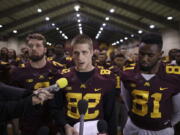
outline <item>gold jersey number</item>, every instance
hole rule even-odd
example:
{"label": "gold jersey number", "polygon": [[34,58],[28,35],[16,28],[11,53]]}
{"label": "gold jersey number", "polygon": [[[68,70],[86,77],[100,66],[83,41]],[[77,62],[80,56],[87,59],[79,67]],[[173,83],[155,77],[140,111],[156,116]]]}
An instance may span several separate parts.
{"label": "gold jersey number", "polygon": [[[75,119],[79,119],[80,118],[80,114],[79,114],[77,106],[78,106],[78,101],[82,99],[87,100],[88,102],[88,109],[85,115],[84,119],[86,120],[93,119],[97,118],[97,117],[99,114],[99,109],[95,110],[93,110],[95,111],[90,113],[89,110],[89,109],[96,108],[96,107],[99,103],[101,98],[101,94],[99,93],[90,93],[86,94],[83,96],[82,97],[82,93],[67,93],[66,96],[67,102],[68,100],[67,109],[68,109],[67,114],[68,116]],[[71,110],[76,109],[73,111]],[[91,102],[88,101],[91,100]]]}
{"label": "gold jersey number", "polygon": [[150,95],[148,91],[138,90],[133,90],[131,94],[132,94],[133,98],[134,98],[132,102],[132,109],[131,111],[136,114],[140,116],[144,116],[148,114],[148,102],[149,98],[153,98],[153,110],[150,114],[150,117],[153,118],[161,118],[161,112],[159,110],[160,106],[160,102],[162,98],[162,94],[160,93],[155,93],[151,95]]}

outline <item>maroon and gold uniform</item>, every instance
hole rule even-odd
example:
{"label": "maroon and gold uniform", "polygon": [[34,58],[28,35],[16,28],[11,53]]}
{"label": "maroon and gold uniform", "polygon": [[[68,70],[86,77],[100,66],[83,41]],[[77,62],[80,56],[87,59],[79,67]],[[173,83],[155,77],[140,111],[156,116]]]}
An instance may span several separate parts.
{"label": "maroon and gold uniform", "polygon": [[[62,68],[63,67],[59,65],[59,63],[53,61],[51,62],[47,62],[46,64],[43,68],[37,69],[33,68],[30,64],[31,63],[22,64],[21,67],[16,68],[12,73],[11,76],[11,83],[16,86],[27,89],[32,90],[38,90],[36,89],[47,87],[55,83],[56,80],[58,79],[56,75],[57,75],[58,70]],[[44,124],[50,123],[48,122],[51,121],[47,118],[49,117],[48,112],[45,106],[40,106],[40,105],[35,108],[29,113],[25,116],[22,117],[20,121],[20,124],[22,132],[23,135],[23,133],[33,135],[31,134],[36,134],[37,130]]]}
{"label": "maroon and gold uniform", "polygon": [[85,115],[85,121],[93,120],[104,119],[108,122],[108,125],[110,130],[109,134],[111,135],[115,135],[116,131],[115,114],[114,116],[115,110],[115,105],[114,107],[115,99],[115,86],[116,86],[114,77],[110,70],[100,69],[96,68],[92,71],[91,72],[91,77],[87,79],[88,80],[84,82],[81,80],[84,76],[79,77],[78,74],[80,73],[76,71],[74,67],[69,69],[63,69],[60,74],[64,77],[68,79],[68,85],[63,91],[64,96],[66,100],[66,115],[68,123],[72,125],[79,121],[80,116],[78,111],[77,106],[79,100],[83,99],[88,101],[88,109],[86,114]]}
{"label": "maroon and gold uniform", "polygon": [[163,64],[162,63],[159,72],[150,79],[146,80],[141,73],[140,73],[137,65],[133,68],[134,67],[126,68],[126,70],[121,75],[121,80],[123,83],[125,89],[128,94],[125,99],[128,105],[129,111],[129,115],[133,123],[139,127],[144,129],[151,130],[160,130],[165,128],[171,126],[171,117],[173,108],[172,107],[172,97],[180,91],[178,84],[179,81],[177,77],[169,73],[174,72],[175,72],[173,69],[173,71]]}

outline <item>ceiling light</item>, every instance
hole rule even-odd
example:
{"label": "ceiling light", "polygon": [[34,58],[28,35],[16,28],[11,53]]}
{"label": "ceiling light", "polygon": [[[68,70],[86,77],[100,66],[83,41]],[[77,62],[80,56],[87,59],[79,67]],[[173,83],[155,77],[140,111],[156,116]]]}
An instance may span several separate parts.
{"label": "ceiling light", "polygon": [[174,18],[172,16],[168,16],[167,19],[168,20],[172,20]]}
{"label": "ceiling light", "polygon": [[62,36],[65,36],[64,32],[63,34],[62,32]]}
{"label": "ceiling light", "polygon": [[134,37],[134,34],[131,34],[131,37]]}
{"label": "ceiling light", "polygon": [[141,30],[139,30],[138,33],[141,34],[144,32]]}
{"label": "ceiling light", "polygon": [[80,14],[76,14],[77,17],[80,17]]}
{"label": "ceiling light", "polygon": [[109,10],[110,13],[114,13],[115,12],[115,8],[114,10],[113,8]]}
{"label": "ceiling light", "polygon": [[59,29],[57,26],[56,28],[57,32]]}
{"label": "ceiling light", "polygon": [[79,24],[81,21],[80,19],[77,20]]}
{"label": "ceiling light", "polygon": [[55,23],[52,23],[52,26],[55,26]]}
{"label": "ceiling light", "polygon": [[51,19],[49,17],[45,17],[45,20],[48,21]]}
{"label": "ceiling light", "polygon": [[124,37],[125,40],[128,40],[128,37]]}
{"label": "ceiling light", "polygon": [[63,31],[59,31],[60,35],[62,32]]}
{"label": "ceiling light", "polygon": [[105,20],[108,21],[109,21],[109,17],[106,17]]}
{"label": "ceiling light", "polygon": [[102,32],[103,28],[103,27],[101,27],[100,29]]}
{"label": "ceiling light", "polygon": [[37,11],[39,13],[43,12],[42,11],[42,9],[38,8]]}
{"label": "ceiling light", "polygon": [[150,25],[149,27],[152,29],[156,28],[155,27],[155,25]]}
{"label": "ceiling light", "polygon": [[79,5],[75,5],[74,7],[75,11],[79,11],[80,7]]}
{"label": "ceiling light", "polygon": [[120,39],[121,44],[124,40],[122,39]]}
{"label": "ceiling light", "polygon": [[4,27],[2,26],[4,25],[0,25],[0,28]]}
{"label": "ceiling light", "polygon": [[115,42],[118,44],[119,44],[119,41]]}
{"label": "ceiling light", "polygon": [[16,35],[17,31],[18,30],[13,30],[13,34],[14,32]]}
{"label": "ceiling light", "polygon": [[81,25],[83,24],[78,24],[79,27],[83,26]]}
{"label": "ceiling light", "polygon": [[106,26],[106,23],[101,24],[104,26]]}

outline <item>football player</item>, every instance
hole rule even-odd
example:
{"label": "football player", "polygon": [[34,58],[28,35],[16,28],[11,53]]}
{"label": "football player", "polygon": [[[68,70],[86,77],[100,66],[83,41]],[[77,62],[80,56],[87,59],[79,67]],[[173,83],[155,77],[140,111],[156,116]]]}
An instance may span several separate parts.
{"label": "football player", "polygon": [[[87,121],[96,121],[93,125],[96,129],[90,128],[92,135],[93,135],[93,130],[97,131],[97,120],[102,119],[106,120],[108,124],[109,130],[109,135],[116,135],[116,126],[115,103],[115,79],[113,75],[110,70],[101,69],[95,68],[92,64],[93,49],[93,45],[92,41],[88,36],[84,35],[77,35],[72,41],[72,46],[73,52],[72,56],[76,66],[68,69],[64,69],[60,72],[61,76],[62,76],[68,79],[68,85],[63,91],[64,96],[65,100],[66,111],[66,123],[65,127],[69,126],[69,128],[66,128],[66,134],[70,135],[77,134],[78,131],[71,127],[79,122],[80,116],[78,109],[78,101],[83,99],[88,101],[88,109],[85,115],[85,126]],[[98,134],[95,131],[94,134]]]}
{"label": "football player", "polygon": [[[178,78],[170,74],[166,67],[161,61],[162,53],[163,55],[162,48],[162,36],[155,34],[149,33],[143,36],[139,48],[139,58],[137,63],[134,68],[127,68],[121,75],[122,84],[121,85],[122,97],[123,97],[129,112],[129,118],[124,129],[124,135],[173,135],[174,133],[172,126],[173,121],[170,120],[173,114],[173,99],[179,93]],[[178,102],[180,101],[175,101]]]}
{"label": "football player", "polygon": [[[21,64],[21,67],[16,68],[12,74],[11,73],[11,78],[12,84],[17,86],[31,90],[36,90],[40,88],[44,88],[54,84],[57,79],[56,76],[59,69],[63,68],[60,64],[54,61],[47,61],[45,54],[47,50],[46,47],[46,40],[44,36],[38,33],[28,35],[26,41],[29,48],[29,56],[30,60],[29,62],[25,64]],[[49,115],[48,112],[46,108],[46,103],[44,107],[40,106],[31,111],[32,112],[20,119],[20,123],[22,134],[23,135],[35,135],[41,126],[47,125],[52,121],[48,119]]]}

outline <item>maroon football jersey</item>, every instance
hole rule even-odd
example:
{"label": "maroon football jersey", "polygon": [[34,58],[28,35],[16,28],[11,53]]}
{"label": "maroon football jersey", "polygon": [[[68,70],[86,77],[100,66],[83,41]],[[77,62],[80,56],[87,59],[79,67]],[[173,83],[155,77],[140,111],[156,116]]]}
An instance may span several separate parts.
{"label": "maroon football jersey", "polygon": [[[90,78],[84,83],[81,82],[80,78],[77,76],[75,68],[71,68],[69,69],[65,69],[61,71],[61,75],[66,78],[68,79],[68,85],[63,91],[65,97],[66,103],[66,113],[67,119],[69,123],[74,124],[79,121],[80,115],[78,111],[77,105],[79,100],[83,99],[88,101],[88,109],[85,115],[85,121],[92,120],[104,119],[107,120],[109,126],[114,125],[115,123],[115,117],[114,112],[115,106],[114,108],[115,98],[115,85],[116,87],[114,75],[112,74],[110,70],[101,69],[95,68],[94,72]],[[111,132],[114,133],[114,131]],[[112,126],[111,129],[112,131]]]}
{"label": "maroon football jersey", "polygon": [[130,68],[123,72],[121,76],[121,79],[123,83],[126,90],[128,90],[129,98],[130,98],[129,113],[130,117],[135,125],[148,130],[159,130],[167,127],[170,126],[170,121],[172,113],[173,108],[172,107],[172,96],[178,93],[180,89],[179,90],[178,78],[166,72],[166,67],[162,64],[159,71],[154,77],[147,81],[141,74],[138,69],[138,64],[134,69]]}
{"label": "maroon football jersey", "polygon": [[[31,67],[30,63],[22,64],[21,67],[16,68],[11,75],[11,84],[12,84],[19,87],[31,90],[38,90],[36,89],[47,87],[55,83],[58,78],[57,77],[57,73],[58,69],[63,68],[57,64],[58,63],[51,61],[53,62],[47,62],[47,63],[43,68],[37,69]],[[45,106],[43,106],[37,105],[35,109],[34,107],[31,112],[27,112],[25,113],[26,115],[21,118],[20,121],[20,127],[23,133],[24,134],[31,133],[36,133],[39,127],[46,124],[50,122],[51,120],[50,116],[48,112],[49,111],[46,107],[46,103]]]}

